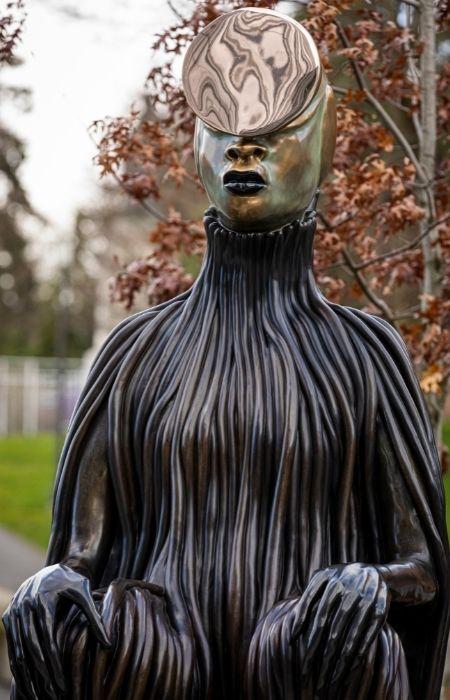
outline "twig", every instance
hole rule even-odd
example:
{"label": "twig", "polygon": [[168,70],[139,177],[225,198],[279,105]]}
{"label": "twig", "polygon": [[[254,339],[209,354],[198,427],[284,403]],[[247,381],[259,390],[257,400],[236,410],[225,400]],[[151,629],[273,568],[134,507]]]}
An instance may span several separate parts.
{"label": "twig", "polygon": [[418,1],[416,0],[400,0],[400,4],[405,4],[410,6],[418,10],[420,10],[420,5]]}
{"label": "twig", "polygon": [[394,315],[394,320],[397,321],[404,320],[412,318],[419,312],[421,308],[419,304],[415,306],[411,307],[402,311],[400,311]]}
{"label": "twig", "polygon": [[371,290],[366,280],[356,267],[347,251],[343,248],[342,254],[347,265],[351,271],[361,289],[369,300],[379,309],[388,320],[392,322],[395,320],[392,312],[388,305]]}
{"label": "twig", "polygon": [[181,14],[174,6],[171,0],[167,0],[167,3],[169,7],[173,13],[177,18],[180,22],[184,22],[184,18]]}
{"label": "twig", "polygon": [[339,94],[346,95],[348,94],[349,90],[340,86],[335,85],[331,85],[333,91]]}
{"label": "twig", "polygon": [[[131,197],[134,201],[141,205],[141,207],[149,213],[160,221],[168,223],[168,218],[154,206],[145,200],[135,198],[137,197]],[[115,172],[110,172],[123,191],[130,197],[130,193],[120,178]]]}
{"label": "twig", "polygon": [[[355,270],[359,271],[387,259],[401,255],[416,247],[430,232],[430,231],[446,222],[450,219],[450,214],[449,214],[434,222],[411,241],[403,246],[391,251],[384,253],[360,263],[354,263]],[[322,268],[318,268],[318,272],[331,271],[348,266],[347,262],[344,260]],[[329,230],[334,230],[337,226],[333,226],[319,211],[318,215]]]}
{"label": "twig", "polygon": [[[351,258],[349,253],[344,249],[342,253],[346,264],[352,273],[361,289],[365,295],[382,313],[390,322],[394,321],[393,313],[387,304],[374,293],[370,288],[367,281],[359,271]],[[332,229],[333,227],[327,219],[321,212],[317,213],[327,228]]]}
{"label": "twig", "polygon": [[394,107],[399,110],[409,115],[413,114],[412,113],[412,109],[403,105],[402,105],[396,101],[388,97],[386,97],[386,101]]}
{"label": "twig", "polygon": [[[373,107],[380,117],[391,131],[416,169],[416,173],[424,184],[428,182],[428,178],[410,144],[403,134],[401,130],[379,101],[373,94],[368,87],[364,76],[356,61],[352,58],[348,58],[357,82],[360,88],[365,94],[368,101]],[[346,34],[341,24],[336,20],[334,20],[340,39],[345,48],[350,48],[350,43]],[[429,187],[425,188],[429,199],[430,210],[434,216],[435,209],[433,199]]]}
{"label": "twig", "polygon": [[[161,212],[157,208],[150,204],[146,201],[140,199],[132,198],[141,205],[142,208],[153,216],[160,221],[168,223],[168,218]],[[130,193],[116,172],[112,171],[111,170],[111,174],[117,183],[126,194],[130,197]],[[99,147],[89,128],[87,131],[89,137],[98,150]]]}
{"label": "twig", "polygon": [[397,249],[379,255],[374,258],[365,261],[356,265],[356,269],[359,271],[379,262],[402,254],[414,248],[434,229],[450,219],[450,214],[449,214],[434,222],[425,229],[409,243]]}

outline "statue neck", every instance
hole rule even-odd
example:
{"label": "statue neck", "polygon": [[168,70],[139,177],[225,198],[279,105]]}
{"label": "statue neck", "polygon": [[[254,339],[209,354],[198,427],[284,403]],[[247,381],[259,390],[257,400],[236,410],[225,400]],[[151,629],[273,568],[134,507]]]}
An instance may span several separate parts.
{"label": "statue neck", "polygon": [[230,291],[251,293],[251,296],[273,292],[280,293],[306,287],[316,289],[312,269],[312,250],[316,221],[315,216],[302,221],[297,220],[276,230],[265,232],[237,232],[228,228],[221,222],[215,209],[211,208],[206,212],[204,221],[208,244],[201,275],[199,281],[209,285],[219,284],[223,292]]}

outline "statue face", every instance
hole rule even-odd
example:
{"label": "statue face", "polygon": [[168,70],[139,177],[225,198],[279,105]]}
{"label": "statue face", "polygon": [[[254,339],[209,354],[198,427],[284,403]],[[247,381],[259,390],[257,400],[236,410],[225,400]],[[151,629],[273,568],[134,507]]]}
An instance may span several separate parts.
{"label": "statue face", "polygon": [[301,116],[275,132],[254,136],[236,136],[216,130],[197,118],[195,141],[195,153],[197,169],[210,201],[217,209],[225,225],[236,230],[270,230],[281,226],[299,217],[307,207],[331,164],[335,138],[335,113],[332,92],[328,86],[313,101],[310,106]]}

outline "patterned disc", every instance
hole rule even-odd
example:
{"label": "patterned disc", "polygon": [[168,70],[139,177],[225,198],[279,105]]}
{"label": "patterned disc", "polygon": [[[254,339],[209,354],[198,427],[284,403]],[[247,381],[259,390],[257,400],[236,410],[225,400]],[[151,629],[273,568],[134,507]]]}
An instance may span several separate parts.
{"label": "patterned disc", "polygon": [[274,131],[288,123],[302,112],[310,102],[320,81],[321,68],[317,50],[308,31],[292,18],[275,11],[248,8],[230,12],[221,16],[212,22],[194,38],[186,54],[183,67],[183,82],[188,103],[198,117],[211,127],[235,135],[255,135]]}

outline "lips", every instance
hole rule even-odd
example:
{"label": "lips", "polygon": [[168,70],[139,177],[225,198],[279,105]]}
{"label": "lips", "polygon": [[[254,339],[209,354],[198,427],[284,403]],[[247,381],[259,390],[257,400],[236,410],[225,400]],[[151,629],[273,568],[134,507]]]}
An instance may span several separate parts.
{"label": "lips", "polygon": [[250,196],[255,194],[261,190],[267,187],[266,183],[261,175],[255,171],[241,171],[231,170],[225,174],[223,181],[224,187],[233,194],[240,196]]}

